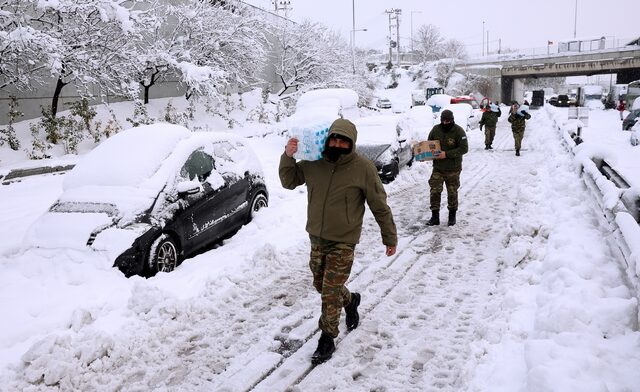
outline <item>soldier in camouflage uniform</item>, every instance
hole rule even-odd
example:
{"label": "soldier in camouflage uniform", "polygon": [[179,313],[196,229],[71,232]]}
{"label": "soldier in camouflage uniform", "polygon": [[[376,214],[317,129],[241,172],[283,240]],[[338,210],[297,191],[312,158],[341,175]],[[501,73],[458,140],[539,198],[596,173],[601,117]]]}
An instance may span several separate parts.
{"label": "soldier in camouflage uniform", "polygon": [[526,125],[526,120],[530,119],[531,115],[527,112],[528,106],[526,105],[520,106],[516,103],[512,107],[508,120],[512,125],[512,131],[514,139],[515,145],[515,155],[520,156],[521,145]]}
{"label": "soldier in camouflage uniform", "polygon": [[430,226],[440,224],[439,213],[440,213],[441,195],[443,188],[443,183],[446,184],[449,216],[448,225],[451,226],[456,224],[456,214],[458,207],[458,189],[460,185],[460,175],[462,168],[462,156],[468,152],[468,141],[465,132],[459,125],[455,124],[453,113],[449,110],[443,110],[441,114],[441,123],[433,127],[428,136],[428,140],[440,140],[441,152],[433,161],[433,169],[431,177],[429,180],[430,190],[430,208],[432,212],[432,217],[426,224]]}
{"label": "soldier in camouflage uniform", "polygon": [[492,149],[492,143],[494,139],[498,119],[501,115],[501,110],[497,105],[493,104],[489,104],[487,108],[483,113],[481,119],[479,123],[479,127],[482,132],[483,125],[485,129],[485,150]]}
{"label": "soldier in camouflage uniform", "polygon": [[352,267],[355,247],[360,238],[366,201],[380,227],[383,243],[386,247],[386,255],[391,256],[396,253],[397,237],[396,228],[391,211],[386,201],[386,194],[373,162],[355,152],[357,132],[354,124],[347,120],[337,119],[330,128],[322,159],[315,161],[297,161],[292,157],[297,150],[298,139],[293,138],[288,141],[280,160],[279,175],[283,188],[292,189],[306,183],[308,201],[306,229],[310,236],[311,248],[309,265],[313,276],[313,286],[321,294],[322,306],[319,327],[322,332],[312,359],[313,364],[321,363],[330,358],[335,350],[334,340],[339,334],[338,326],[342,309],[345,308],[347,330],[354,330],[359,324],[359,315],[357,309],[361,300],[361,294],[348,291],[345,285]]}

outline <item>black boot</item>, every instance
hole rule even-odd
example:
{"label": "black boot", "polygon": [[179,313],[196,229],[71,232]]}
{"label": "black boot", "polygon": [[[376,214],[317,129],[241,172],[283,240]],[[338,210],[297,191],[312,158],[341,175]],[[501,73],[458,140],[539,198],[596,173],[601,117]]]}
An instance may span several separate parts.
{"label": "black boot", "polygon": [[324,332],[323,331],[318,342],[318,346],[316,350],[313,354],[311,360],[313,364],[319,364],[324,362],[331,358],[332,355],[335,350],[335,346],[333,338]]}
{"label": "black boot", "polygon": [[449,210],[448,222],[448,226],[452,226],[456,224],[456,210]]}
{"label": "black boot", "polygon": [[516,153],[515,154],[516,156],[520,156],[520,150],[518,149],[516,149]]}
{"label": "black boot", "polygon": [[427,223],[428,226],[438,225],[440,224],[439,215],[439,210],[432,210],[432,215],[430,219]]}
{"label": "black boot", "polygon": [[353,292],[351,295],[351,300],[349,304],[345,307],[346,315],[346,322],[347,330],[350,331],[357,328],[359,321],[359,315],[357,309],[360,303],[361,299],[361,294]]}

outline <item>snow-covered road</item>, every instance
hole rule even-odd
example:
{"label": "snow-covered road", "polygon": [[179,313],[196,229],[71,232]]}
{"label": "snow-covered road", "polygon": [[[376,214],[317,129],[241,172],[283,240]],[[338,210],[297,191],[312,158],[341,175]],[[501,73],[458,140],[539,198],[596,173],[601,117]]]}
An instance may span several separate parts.
{"label": "snow-covered road", "polygon": [[[31,312],[49,321],[28,336],[16,334],[16,342],[5,342],[1,348],[10,367],[3,372],[3,387],[9,390],[116,391],[328,391],[639,391],[640,347],[637,301],[625,284],[607,229],[598,218],[598,207],[581,180],[562,141],[542,111],[528,125],[521,158],[515,156],[508,122],[500,121],[493,151],[485,151],[479,130],[469,131],[471,151],[464,157],[458,225],[427,227],[430,163],[416,163],[386,187],[400,237],[397,255],[386,258],[376,222],[368,212],[348,288],[362,293],[361,324],[354,332],[340,334],[333,359],[324,364],[311,367],[309,359],[317,344],[320,298],[312,287],[307,265],[309,244],[303,229],[306,192],[277,189],[277,155],[264,159],[271,192],[271,206],[223,246],[189,260],[175,272],[150,279],[126,279],[107,269],[85,270],[72,279],[75,262],[63,261],[67,254],[48,256],[33,252],[6,252],[1,261],[3,268],[29,282],[22,288],[0,278],[3,298],[7,298],[8,287],[21,292],[11,294],[29,296],[29,284],[46,283],[53,299],[73,285],[78,300],[62,308],[61,314],[41,309]],[[89,274],[99,290],[87,287],[77,280]],[[261,141],[280,147],[283,139]],[[53,283],[47,273],[63,276]],[[37,267],[15,267],[20,261]],[[35,308],[39,299],[24,300]],[[48,271],[44,265],[60,261]]]}

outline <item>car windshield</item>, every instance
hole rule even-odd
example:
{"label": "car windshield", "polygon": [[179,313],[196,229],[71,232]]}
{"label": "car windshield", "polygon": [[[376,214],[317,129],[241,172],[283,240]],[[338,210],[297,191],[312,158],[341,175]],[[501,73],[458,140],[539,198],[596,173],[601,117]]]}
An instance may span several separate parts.
{"label": "car windshield", "polygon": [[391,146],[388,144],[383,144],[379,145],[367,145],[357,146],[356,149],[359,153],[363,155],[372,161],[376,161],[381,154],[387,150]]}

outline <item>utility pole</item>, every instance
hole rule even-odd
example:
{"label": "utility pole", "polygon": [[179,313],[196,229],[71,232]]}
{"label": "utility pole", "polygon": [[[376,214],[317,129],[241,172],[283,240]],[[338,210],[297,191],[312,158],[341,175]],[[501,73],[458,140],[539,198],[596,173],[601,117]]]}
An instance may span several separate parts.
{"label": "utility pole", "polygon": [[[400,59],[400,45],[399,38],[400,40],[399,31],[399,16],[402,12],[401,9],[392,9],[384,11],[389,15],[389,61],[392,62],[393,48],[396,47],[397,49],[397,54],[396,61],[399,66]],[[393,35],[393,19],[396,22],[395,27],[396,25],[395,42]]]}
{"label": "utility pole", "polygon": [[397,41],[396,39],[397,45],[396,47],[397,51],[397,62],[399,66],[400,64],[400,32],[399,34],[400,28],[400,19],[401,9],[397,9],[395,10],[396,16],[396,35]]}
{"label": "utility pole", "polygon": [[392,31],[392,19],[393,9],[391,10],[386,10],[384,11],[388,14],[389,20],[389,42],[388,40],[389,48],[389,63],[392,63],[392,50],[393,46]]}
{"label": "utility pole", "polygon": [[486,53],[488,57],[489,53],[489,31],[487,30],[486,36],[487,34],[486,41],[487,41],[486,46]]}

